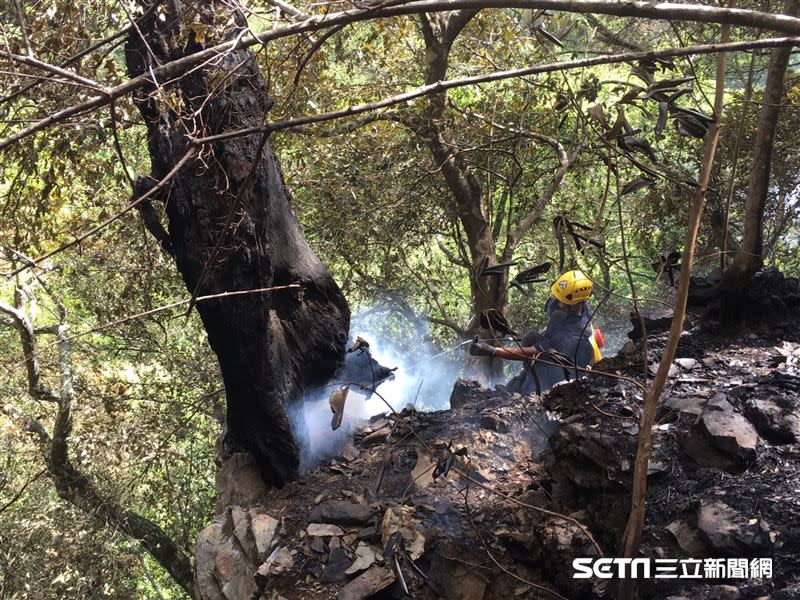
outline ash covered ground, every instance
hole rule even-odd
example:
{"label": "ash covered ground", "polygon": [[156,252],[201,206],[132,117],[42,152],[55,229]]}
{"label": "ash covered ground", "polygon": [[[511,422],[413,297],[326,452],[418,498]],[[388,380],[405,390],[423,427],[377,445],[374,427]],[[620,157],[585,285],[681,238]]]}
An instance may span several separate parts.
{"label": "ash covered ground", "polygon": [[[384,411],[359,424],[334,455],[282,489],[265,490],[249,457],[240,453],[227,460],[219,470],[217,517],[199,536],[196,577],[201,599],[405,599],[614,598],[614,580],[573,580],[573,558],[616,555],[627,517],[642,395],[633,381],[643,379],[642,342],[626,344],[617,356],[597,364],[593,375],[555,388],[541,398],[485,389],[474,382],[459,380],[452,391],[449,411]],[[711,320],[695,316],[688,323],[659,409],[649,476],[647,518],[640,556],[656,558],[772,558],[771,578],[696,580],[641,580],[640,598],[739,599],[800,599],[800,340],[796,321],[786,320],[745,327],[734,335],[714,333]],[[667,337],[664,333],[648,336],[649,372],[653,372]]]}

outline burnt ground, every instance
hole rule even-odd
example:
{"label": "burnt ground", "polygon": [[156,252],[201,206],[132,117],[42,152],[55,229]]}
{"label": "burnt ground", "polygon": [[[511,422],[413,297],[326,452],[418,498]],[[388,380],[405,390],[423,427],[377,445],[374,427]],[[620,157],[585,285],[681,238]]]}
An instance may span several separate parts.
{"label": "burnt ground", "polygon": [[[250,493],[222,488],[242,486],[242,476],[217,478],[221,489],[217,533],[202,535],[197,547],[200,598],[332,599],[345,600],[396,598],[483,600],[518,598],[609,598],[614,596],[614,581],[572,580],[572,558],[593,555],[593,545],[576,525],[536,509],[559,512],[586,525],[606,556],[616,556],[627,516],[642,393],[631,380],[642,381],[641,343],[630,343],[615,357],[597,364],[593,376],[559,386],[541,398],[483,389],[474,382],[456,382],[449,411],[384,413],[361,425],[337,457],[329,459],[284,488]],[[733,337],[722,336],[695,314],[688,322],[658,413],[648,486],[647,520],[640,556],[658,558],[772,557],[772,578],[697,580],[641,580],[640,598],[740,599],[761,598],[784,600],[800,597],[800,342],[799,322],[783,319],[741,329]],[[226,547],[234,558],[239,551],[257,576],[238,592],[232,587],[234,568],[226,568]],[[650,363],[659,361],[666,334],[648,337]],[[200,550],[209,539],[215,544],[214,567],[204,567]],[[432,472],[446,468],[449,457],[454,467],[433,480]]]}
{"label": "burnt ground", "polygon": [[[714,581],[718,590],[697,582],[683,583],[666,580],[643,582],[640,588],[642,598],[665,598],[675,594],[699,598],[800,598],[800,586],[777,595],[775,591],[796,586],[800,578],[800,448],[780,427],[764,423],[752,406],[765,399],[782,404],[795,419],[800,415],[800,336],[795,328],[772,325],[731,340],[692,327],[682,340],[676,356],[697,361],[689,370],[678,365],[663,395],[653,436],[654,442],[648,486],[647,522],[640,555],[654,557],[773,557],[774,571],[772,579]],[[556,510],[582,509],[587,521],[608,554],[613,555],[624,528],[630,504],[628,497],[638,431],[637,420],[621,417],[639,411],[642,393],[629,382],[592,378],[582,385],[561,386],[544,398],[544,405],[560,413],[563,425],[551,439],[552,453],[548,455],[547,470],[557,490],[553,500]],[[700,416],[680,409],[698,410],[722,394],[745,425],[752,421],[759,434],[754,452],[747,452],[726,438],[710,439],[698,422]],[[698,507],[720,501],[732,509],[724,524],[730,528],[721,536],[696,531]],[[599,365],[596,369],[641,379],[641,345]],[[681,546],[667,526],[683,522],[696,539]],[[651,361],[657,361],[667,336],[649,338]],[[747,531],[750,523],[758,532]]]}

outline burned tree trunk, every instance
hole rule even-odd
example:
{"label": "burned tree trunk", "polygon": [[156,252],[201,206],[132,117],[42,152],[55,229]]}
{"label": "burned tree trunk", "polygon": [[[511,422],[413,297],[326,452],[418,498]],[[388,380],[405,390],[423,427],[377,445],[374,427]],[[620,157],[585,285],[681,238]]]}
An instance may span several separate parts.
{"label": "burned tree trunk", "polygon": [[[287,405],[300,399],[304,387],[327,381],[343,357],[349,325],[349,308],[338,286],[309,247],[290,208],[289,198],[277,160],[262,133],[195,146],[190,139],[263,124],[270,105],[266,87],[253,53],[240,48],[227,53],[173,82],[158,82],[136,96],[137,105],[147,124],[152,183],[162,180],[183,160],[187,163],[174,174],[161,196],[168,221],[168,242],[189,292],[198,295],[298,284],[299,288],[248,294],[197,303],[197,307],[221,367],[227,395],[227,449],[246,449],[255,456],[267,484],[280,485],[297,475],[300,454],[287,417]],[[150,67],[176,59],[241,34],[246,22],[221,2],[206,0],[183,6],[171,0],[157,0],[155,10],[146,10],[131,33],[126,46],[126,60],[131,78],[152,71]]]}

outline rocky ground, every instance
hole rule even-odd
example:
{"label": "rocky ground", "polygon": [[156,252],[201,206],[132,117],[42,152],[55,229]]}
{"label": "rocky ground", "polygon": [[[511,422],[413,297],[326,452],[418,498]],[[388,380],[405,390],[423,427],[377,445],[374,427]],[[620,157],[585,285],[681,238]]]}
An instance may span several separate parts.
{"label": "rocky ground", "polygon": [[[458,381],[453,390],[450,411],[383,413],[364,423],[337,455],[282,489],[265,490],[249,457],[238,453],[219,469],[217,517],[198,537],[197,584],[202,600],[442,598],[460,600],[613,597],[613,580],[573,580],[573,557],[616,556],[627,515],[642,393],[634,382],[643,379],[642,341],[626,345],[618,356],[596,365],[594,376],[557,387],[540,399],[484,389],[472,382]],[[700,580],[641,580],[640,598],[686,598],[697,600],[764,598],[787,600],[800,596],[800,329],[794,321],[774,322],[727,337],[699,328],[697,317],[682,339],[655,426],[642,557],[673,558],[772,557],[772,578]],[[667,337],[662,333],[648,337],[651,372]]]}

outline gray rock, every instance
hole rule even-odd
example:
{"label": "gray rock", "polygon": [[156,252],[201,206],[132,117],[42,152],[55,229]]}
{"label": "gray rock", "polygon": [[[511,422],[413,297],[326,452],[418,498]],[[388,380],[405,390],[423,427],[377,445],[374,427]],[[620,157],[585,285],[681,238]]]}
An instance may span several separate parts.
{"label": "gray rock", "polygon": [[355,526],[369,524],[377,512],[367,504],[357,504],[347,501],[337,501],[333,500],[324,502],[314,507],[309,517],[310,521],[316,522],[329,523],[346,526],[351,525]]}
{"label": "gray rock", "polygon": [[421,519],[414,517],[415,512],[413,508],[406,506],[388,507],[381,522],[382,546],[386,548],[392,536],[398,532],[401,534],[407,552],[412,560],[417,560],[424,552],[426,539],[423,533],[424,529]]}
{"label": "gray rock", "polygon": [[701,466],[719,468],[731,472],[739,472],[756,458],[756,449],[759,437],[751,423],[742,415],[734,410],[732,406],[721,393],[712,398],[683,441],[684,451]]}
{"label": "gray rock", "polygon": [[450,398],[450,408],[453,409],[462,407],[468,403],[479,401],[485,398],[485,394],[489,391],[476,381],[471,381],[464,379],[458,379],[454,385]]}
{"label": "gray rock", "polygon": [[384,443],[391,433],[391,429],[388,425],[384,427],[373,432],[369,434],[360,441],[361,444],[368,447]]}
{"label": "gray rock", "polygon": [[594,547],[575,524],[551,518],[534,527],[534,533],[541,544],[543,560],[543,571],[548,573],[548,579],[554,583],[559,589],[571,591],[570,597],[591,597],[592,580],[578,580],[574,579],[573,559],[581,557],[595,557],[597,553]]}
{"label": "gray rock", "polygon": [[218,549],[224,544],[223,524],[216,521],[206,527],[199,533],[196,545],[195,557],[196,573],[195,578],[197,599],[202,600],[223,600],[222,590],[214,575],[215,560]]}
{"label": "gray rock", "polygon": [[773,544],[773,536],[768,525],[764,520],[749,519],[721,501],[715,500],[702,500],[699,507],[697,520],[699,533],[705,542],[718,554],[736,556],[750,556],[769,551]]}
{"label": "gray rock", "polygon": [[[674,377],[680,373],[680,369],[674,364],[670,364],[668,373],[668,377]],[[660,363],[655,363],[648,366],[648,369],[651,375],[655,376],[659,368]]]}
{"label": "gray rock", "polygon": [[752,398],[745,401],[744,408],[745,413],[761,434],[766,438],[775,443],[800,443],[800,408],[788,397],[773,397],[771,398]]}
{"label": "gray rock", "polygon": [[270,555],[266,561],[259,567],[259,572],[263,574],[262,571],[269,575],[282,575],[289,572],[294,565],[294,559],[287,547],[277,547]]}
{"label": "gray rock", "polygon": [[[643,319],[646,331],[648,335],[661,331],[665,331],[671,327],[673,313],[672,309],[663,309],[642,314]],[[635,312],[630,312],[630,320],[634,329],[627,334],[630,339],[637,340],[642,338],[641,322]]]}
{"label": "gray rock", "polygon": [[359,530],[358,535],[358,540],[365,541],[377,541],[380,539],[378,531],[376,526],[371,526]]}
{"label": "gray rock", "polygon": [[696,359],[690,358],[676,358],[674,362],[678,364],[682,369],[686,371],[690,371],[697,367],[699,363]]}
{"label": "gray rock", "polygon": [[795,583],[785,588],[775,592],[770,596],[770,600],[795,600],[800,597],[800,583]]}
{"label": "gray rock", "polygon": [[238,506],[231,507],[231,518],[233,522],[234,530],[234,534],[249,558],[254,562],[259,559],[256,549],[256,543],[251,526],[249,515],[245,510]]}
{"label": "gray rock", "polygon": [[319,523],[309,523],[306,531],[309,536],[329,537],[336,536],[340,536],[344,535],[343,529],[335,525]]}
{"label": "gray rock", "polygon": [[256,549],[259,562],[263,562],[270,553],[276,540],[276,536],[279,525],[279,521],[268,515],[255,512],[256,511],[250,510],[252,533],[255,540]]}
{"label": "gray rock", "polygon": [[322,537],[314,536],[311,541],[309,545],[313,551],[321,554],[327,551],[324,541]]}
{"label": "gray rock", "polygon": [[438,552],[434,552],[431,561],[429,572],[432,581],[440,589],[446,591],[446,597],[450,600],[483,600],[489,581],[479,570],[471,568],[462,562],[444,557],[450,556],[449,552],[456,551],[447,544]]}
{"label": "gray rock", "polygon": [[384,589],[395,580],[395,576],[389,568],[373,566],[369,569],[342,588],[336,596],[336,600],[363,600]]}
{"label": "gray rock", "polygon": [[234,521],[230,511],[226,511],[210,525],[201,531],[197,539],[195,573],[197,585],[196,593],[198,600],[248,600],[257,587],[253,576],[256,566],[245,553],[235,533]]}
{"label": "gray rock", "polygon": [[483,413],[480,417],[479,423],[482,428],[498,432],[505,432],[509,431],[508,423],[496,415],[491,413]]}
{"label": "gray rock", "polygon": [[340,455],[349,462],[356,460],[360,454],[360,452],[355,446],[352,440],[348,438],[344,445],[340,451]]}
{"label": "gray rock", "polygon": [[688,398],[668,398],[664,401],[663,406],[668,409],[687,414],[701,415],[707,403],[707,399],[699,397],[690,397]]}
{"label": "gray rock", "polygon": [[568,477],[571,482],[583,488],[605,489],[611,482],[624,483],[630,480],[630,458],[635,451],[637,441],[634,436],[613,435],[578,422],[571,422],[561,426],[549,440],[559,471]]}
{"label": "gray rock", "polygon": [[250,597],[255,589],[255,582],[253,576],[255,565],[249,562],[232,535],[225,539],[224,545],[218,546],[214,560],[213,574],[217,581],[222,583],[221,589],[223,598],[227,600],[245,600]]}
{"label": "gray rock", "polygon": [[690,525],[684,520],[678,519],[667,525],[666,529],[672,534],[679,546],[686,556],[694,558],[704,556],[707,551],[706,545],[700,536],[698,530]]}
{"label": "gray rock", "polygon": [[740,590],[736,586],[730,585],[719,585],[713,586],[708,590],[707,598],[717,600],[743,600],[744,596]]}
{"label": "gray rock", "polygon": [[357,547],[355,553],[355,561],[345,570],[345,574],[348,575],[355,574],[368,568],[374,563],[377,557],[376,553],[371,549],[369,545],[363,542],[360,542]]}

